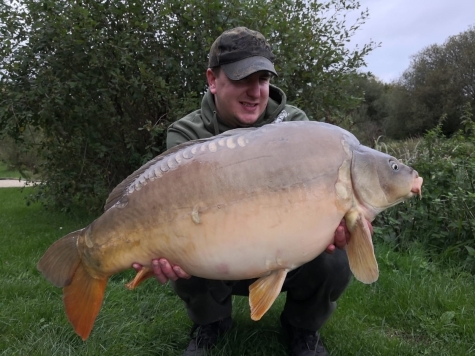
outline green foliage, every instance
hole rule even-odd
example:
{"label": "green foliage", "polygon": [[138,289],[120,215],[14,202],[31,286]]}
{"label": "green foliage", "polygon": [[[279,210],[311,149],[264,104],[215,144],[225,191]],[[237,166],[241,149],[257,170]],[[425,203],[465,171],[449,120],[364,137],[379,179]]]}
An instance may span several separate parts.
{"label": "green foliage", "polygon": [[26,144],[25,133],[28,128],[42,137],[38,151],[42,155],[39,169],[44,183],[36,196],[46,203],[67,207],[76,203],[98,211],[109,192],[130,173],[164,149],[164,138],[167,125],[200,106],[201,97],[205,90],[205,73],[209,48],[214,40],[223,30],[240,25],[261,31],[275,48],[277,70],[280,74],[276,84],[287,92],[291,101],[304,109],[310,117],[337,121],[339,112],[353,106],[356,100],[343,94],[341,87],[363,63],[363,57],[374,48],[372,43],[353,51],[346,50],[345,44],[367,17],[365,10],[354,25],[346,25],[344,14],[359,9],[358,1],[330,0],[324,3],[314,1],[221,1],[215,0],[182,2],[177,0],[145,1],[136,2],[117,0],[103,2],[66,0],[54,1],[23,0],[20,4],[2,2],[0,9],[0,35],[5,39],[0,50],[0,131]]}
{"label": "green foliage", "polygon": [[451,135],[461,128],[463,112],[466,105],[475,106],[475,82],[473,74],[475,70],[475,27],[472,26],[466,31],[454,36],[449,37],[443,45],[431,45],[413,56],[409,67],[398,80],[388,84],[375,79],[371,74],[361,75],[354,80],[348,90],[349,95],[360,96],[360,90],[364,91],[361,103],[347,118],[345,127],[354,132],[361,141],[367,144],[382,136],[388,137],[392,139],[406,139],[410,137],[419,137],[435,127],[442,122],[441,131],[446,135]]}
{"label": "green foliage", "polygon": [[11,166],[4,161],[0,160],[0,179],[10,178],[11,179],[21,179],[22,176],[19,171],[14,170]]}
{"label": "green foliage", "polygon": [[417,149],[407,163],[415,168],[424,179],[422,199],[409,201],[382,214],[378,219],[383,222],[384,227],[375,229],[377,235],[387,241],[391,241],[403,248],[410,248],[414,240],[418,241],[431,253],[433,257],[464,264],[466,268],[473,272],[475,270],[475,124],[472,120],[471,109],[467,105],[462,118],[464,128],[450,138],[446,138],[442,133],[442,123],[429,131],[419,143]]}
{"label": "green foliage", "polygon": [[[10,169],[18,172],[17,178],[19,176],[28,179],[37,179],[36,175],[38,172],[38,166],[40,163],[37,152],[33,149],[29,148],[35,146],[39,140],[36,135],[35,136],[28,132],[23,133],[23,138],[27,143],[27,145],[18,143],[12,138],[8,136],[3,137],[0,142],[0,161],[7,162],[7,164]],[[0,178],[4,178],[5,176],[0,175]]]}
{"label": "green foliage", "polygon": [[388,94],[392,88],[390,85],[382,83],[370,74],[361,74],[353,80],[351,85],[348,89],[348,95],[355,97],[361,96],[360,104],[349,114],[346,122],[342,122],[339,126],[343,126],[357,136],[361,143],[370,146],[383,134],[383,127],[384,121],[387,116]]}
{"label": "green foliage", "polygon": [[306,112],[310,119],[321,120],[333,123],[338,123],[346,112],[356,106],[360,101],[360,97],[348,95],[346,88],[351,85],[357,76],[355,71],[365,64],[364,57],[377,46],[372,42],[359,49],[351,51],[344,46],[369,16],[367,10],[361,12],[360,18],[352,25],[346,24],[345,17],[347,12],[358,10],[360,5],[355,1],[333,1],[323,2],[298,0],[286,3],[283,8],[278,2],[273,2],[271,19],[264,28],[260,27],[267,36],[277,56],[276,67],[279,77],[275,82],[279,87],[283,88],[291,102]]}
{"label": "green foliage", "polygon": [[473,26],[466,31],[451,37],[442,45],[431,45],[413,56],[410,67],[403,74],[397,83],[388,109],[389,113],[385,126],[386,132],[392,138],[405,138],[411,136],[424,134],[428,130],[433,129],[444,118],[441,128],[446,135],[452,134],[461,128],[461,116],[465,104],[475,105],[475,80],[473,74],[475,70],[475,27]]}

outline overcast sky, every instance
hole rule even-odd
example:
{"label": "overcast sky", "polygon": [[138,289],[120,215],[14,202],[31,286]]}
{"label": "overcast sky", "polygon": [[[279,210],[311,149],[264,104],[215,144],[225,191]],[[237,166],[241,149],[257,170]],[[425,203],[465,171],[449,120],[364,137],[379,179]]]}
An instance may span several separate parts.
{"label": "overcast sky", "polygon": [[456,35],[469,29],[469,25],[475,25],[475,0],[360,0],[361,9],[368,8],[370,17],[353,38],[352,43],[368,43],[370,39],[377,43],[381,42],[381,46],[366,57],[367,66],[366,70],[371,72],[384,82],[389,82],[398,78],[409,66],[411,56],[416,54],[428,46],[434,44],[443,44],[449,36]]}

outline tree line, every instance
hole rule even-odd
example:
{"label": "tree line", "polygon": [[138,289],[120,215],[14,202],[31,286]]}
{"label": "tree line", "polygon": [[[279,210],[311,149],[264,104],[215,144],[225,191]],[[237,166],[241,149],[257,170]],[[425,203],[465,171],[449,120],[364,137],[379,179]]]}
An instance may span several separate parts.
{"label": "tree line", "polygon": [[358,132],[369,142],[373,142],[381,135],[395,139],[401,139],[420,136],[440,125],[441,130],[446,136],[450,136],[462,129],[468,113],[472,113],[475,106],[475,26],[470,26],[468,30],[450,37],[441,45],[434,44],[423,49],[413,56],[409,67],[404,72],[401,77],[391,83],[384,83],[371,76],[361,77],[356,85],[364,91],[362,104],[350,115],[352,127]]}

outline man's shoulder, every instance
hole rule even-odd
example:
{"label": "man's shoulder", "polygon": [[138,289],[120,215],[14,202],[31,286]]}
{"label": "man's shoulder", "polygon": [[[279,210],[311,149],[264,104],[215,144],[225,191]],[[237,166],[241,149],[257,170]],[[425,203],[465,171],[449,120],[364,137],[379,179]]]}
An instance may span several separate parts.
{"label": "man's shoulder", "polygon": [[304,111],[292,105],[286,104],[283,110],[279,113],[274,121],[274,123],[276,123],[284,121],[307,121],[309,120],[307,116]]}
{"label": "man's shoulder", "polygon": [[167,148],[170,148],[178,144],[189,141],[198,139],[211,137],[212,133],[208,129],[206,124],[205,124],[201,109],[199,109],[188,114],[182,118],[176,121],[169,126],[167,132]]}
{"label": "man's shoulder", "polygon": [[181,118],[172,123],[171,126],[189,125],[190,123],[193,124],[203,124],[202,111],[201,109],[196,109],[198,110],[193,111]]}

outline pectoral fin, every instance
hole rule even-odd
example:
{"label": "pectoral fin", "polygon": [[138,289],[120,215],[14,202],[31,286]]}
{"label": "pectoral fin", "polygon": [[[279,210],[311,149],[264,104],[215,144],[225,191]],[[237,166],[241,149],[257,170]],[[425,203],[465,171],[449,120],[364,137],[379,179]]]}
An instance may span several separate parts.
{"label": "pectoral fin", "polygon": [[154,273],[152,269],[147,267],[143,267],[136,275],[134,279],[128,283],[126,285],[127,288],[131,290],[135,288],[146,279],[151,277],[155,274]]}
{"label": "pectoral fin", "polygon": [[357,280],[367,284],[375,282],[378,279],[379,273],[377,262],[374,253],[373,245],[369,228],[363,214],[357,211],[350,211],[345,217],[347,227],[351,234],[351,237],[347,247],[347,253],[351,270]]}
{"label": "pectoral fin", "polygon": [[251,319],[256,321],[261,319],[261,318],[271,306],[279,294],[288,271],[284,269],[272,271],[270,275],[260,278],[250,285],[249,290],[249,300],[251,311]]}

